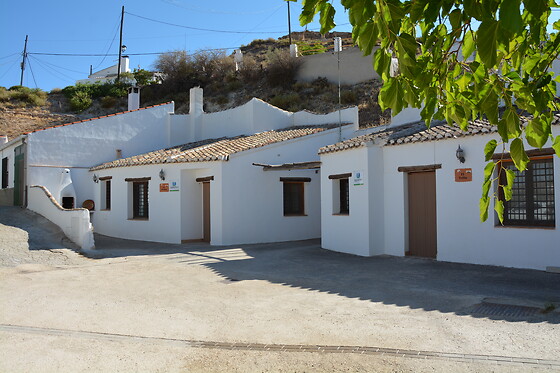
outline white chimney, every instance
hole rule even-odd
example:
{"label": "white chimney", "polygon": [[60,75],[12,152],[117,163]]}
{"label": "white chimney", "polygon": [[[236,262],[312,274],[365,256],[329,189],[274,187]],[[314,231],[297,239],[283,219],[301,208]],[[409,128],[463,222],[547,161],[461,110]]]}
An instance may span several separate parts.
{"label": "white chimney", "polygon": [[122,56],[121,59],[121,69],[120,73],[130,72],[129,63],[129,57],[127,56]]}
{"label": "white chimney", "polygon": [[236,49],[235,51],[234,58],[235,66],[237,72],[242,66],[243,64],[243,54],[241,50],[240,49]]}
{"label": "white chimney", "polygon": [[342,38],[340,37],[335,37],[334,40],[334,52],[341,52],[342,50]]}
{"label": "white chimney", "polygon": [[290,55],[293,59],[294,58],[298,57],[298,48],[297,44],[291,44],[290,47]]}
{"label": "white chimney", "polygon": [[140,88],[135,86],[133,87],[128,88],[128,109],[129,111],[139,109],[140,107]]}
{"label": "white chimney", "polygon": [[8,136],[6,135],[0,135],[0,145],[4,144],[8,142]]}
{"label": "white chimney", "polygon": [[190,91],[189,114],[194,115],[198,115],[203,113],[203,89],[199,87],[194,87],[190,89]]}

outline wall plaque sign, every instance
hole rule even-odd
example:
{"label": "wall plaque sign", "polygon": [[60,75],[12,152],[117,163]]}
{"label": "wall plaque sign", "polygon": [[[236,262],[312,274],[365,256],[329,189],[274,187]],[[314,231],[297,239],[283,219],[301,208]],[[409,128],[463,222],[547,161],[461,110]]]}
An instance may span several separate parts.
{"label": "wall plaque sign", "polygon": [[455,169],[455,182],[468,182],[472,181],[472,169],[470,168],[465,168],[463,169]]}

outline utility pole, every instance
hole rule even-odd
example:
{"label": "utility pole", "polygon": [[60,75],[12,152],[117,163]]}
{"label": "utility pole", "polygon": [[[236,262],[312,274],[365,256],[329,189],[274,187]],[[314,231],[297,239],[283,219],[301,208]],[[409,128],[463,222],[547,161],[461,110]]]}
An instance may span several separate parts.
{"label": "utility pole", "polygon": [[117,79],[116,79],[118,83],[120,80],[121,61],[122,55],[123,31],[124,13],[125,9],[123,5],[122,7],[121,17],[120,28],[120,33],[119,50]]}
{"label": "utility pole", "polygon": [[20,86],[23,86],[24,74],[26,58],[27,58],[27,51],[28,35],[26,35],[24,47],[22,63],[21,64],[21,71]]}
{"label": "utility pole", "polygon": [[288,20],[289,39],[289,45],[291,45],[292,44],[291,31],[290,6],[290,0],[285,1],[287,2]]}

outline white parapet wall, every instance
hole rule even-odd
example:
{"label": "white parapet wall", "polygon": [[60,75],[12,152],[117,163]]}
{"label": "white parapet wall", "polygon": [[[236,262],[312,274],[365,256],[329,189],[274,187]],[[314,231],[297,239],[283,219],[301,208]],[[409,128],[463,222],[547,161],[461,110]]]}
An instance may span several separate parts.
{"label": "white parapet wall", "polygon": [[34,185],[29,188],[28,209],[41,215],[60,227],[69,239],[79,246],[83,250],[89,250],[94,248],[93,228],[90,219],[89,211],[85,208],[69,209],[64,209],[55,199],[45,186]]}

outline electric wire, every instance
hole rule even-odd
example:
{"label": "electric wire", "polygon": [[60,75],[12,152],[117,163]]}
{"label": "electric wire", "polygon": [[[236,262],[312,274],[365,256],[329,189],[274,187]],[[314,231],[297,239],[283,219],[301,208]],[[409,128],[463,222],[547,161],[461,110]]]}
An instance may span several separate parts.
{"label": "electric wire", "polygon": [[28,65],[32,75],[35,86],[35,88],[39,88],[38,87],[33,70],[31,64],[31,60],[29,59],[27,59],[27,65]]}
{"label": "electric wire", "polygon": [[[43,60],[39,60],[45,64],[51,65],[52,67],[61,69],[65,70],[82,75],[85,73],[83,71],[79,71],[70,69],[57,65],[51,63]],[[38,59],[36,56],[35,59]]]}
{"label": "electric wire", "polygon": [[36,59],[36,57],[32,56],[31,56],[43,69],[53,76],[64,81],[69,81],[74,83],[75,79],[47,65],[42,63],[41,61]]}
{"label": "electric wire", "polygon": [[17,53],[13,53],[9,55],[2,57],[0,57],[0,60],[5,59],[11,57],[15,55],[21,55],[21,52],[15,52]]}
{"label": "electric wire", "polygon": [[[262,34],[263,32],[246,31],[230,30],[226,30],[210,29],[194,27],[182,25],[154,19],[142,16],[132,13],[125,11],[126,14],[142,19],[154,22],[182,28],[200,31],[212,32],[221,33],[227,33],[232,34],[230,33],[245,34]],[[280,34],[285,33],[285,31],[268,31],[268,33]]]}
{"label": "electric wire", "polygon": [[4,74],[0,76],[0,79],[4,78],[16,64],[19,60],[20,59],[18,59],[14,61],[8,68],[4,73]]}
{"label": "electric wire", "polygon": [[[256,28],[260,26],[274,15],[282,8],[283,8],[283,5],[282,5],[272,12],[271,14],[258,24],[252,29],[251,28],[250,32],[253,32]],[[235,41],[235,44],[239,43],[247,34],[243,34],[245,35]]]}
{"label": "electric wire", "polygon": [[99,64],[98,64],[92,69],[97,69],[105,60],[113,44],[118,33],[118,27],[120,23],[120,18],[114,28],[115,31],[113,32],[114,34],[110,44],[106,51],[105,55]]}
{"label": "electric wire", "polygon": [[234,12],[220,11],[212,9],[204,9],[192,6],[188,6],[177,4],[180,2],[176,0],[161,0],[164,2],[174,6],[192,11],[203,13],[217,14],[236,15],[255,15],[259,14],[266,13],[273,9],[267,9],[259,11],[245,12]]}

